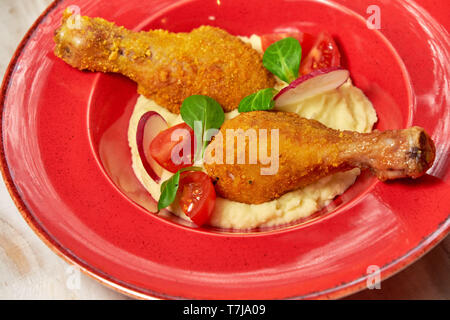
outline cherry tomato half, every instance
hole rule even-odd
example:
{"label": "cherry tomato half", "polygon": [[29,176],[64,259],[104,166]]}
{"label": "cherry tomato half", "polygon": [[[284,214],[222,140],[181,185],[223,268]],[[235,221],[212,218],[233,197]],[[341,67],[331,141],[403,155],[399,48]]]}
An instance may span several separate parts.
{"label": "cherry tomato half", "polygon": [[302,75],[308,74],[314,70],[323,68],[340,66],[341,54],[334,40],[328,33],[324,31],[315,36],[308,33],[298,32],[290,32],[266,34],[261,36],[261,43],[263,51],[264,51],[273,43],[287,37],[292,37],[298,40],[302,48],[302,56],[299,74]]}
{"label": "cherry tomato half", "polygon": [[200,226],[206,223],[209,219],[214,208],[216,196],[215,189],[210,177],[206,173],[199,171],[187,171],[181,173],[178,190],[179,196],[179,204],[183,211],[196,225]]}
{"label": "cherry tomato half", "polygon": [[150,154],[155,161],[165,169],[173,173],[177,172],[180,169],[185,167],[192,166],[193,162],[194,148],[194,131],[185,123],[181,123],[160,132],[150,143]]}
{"label": "cherry tomato half", "polygon": [[331,36],[326,32],[321,32],[318,36],[312,48],[309,52],[302,60],[300,67],[299,73],[302,75],[308,74],[314,70],[319,69],[331,67],[337,67],[341,65],[341,55],[337,46],[335,42]]}

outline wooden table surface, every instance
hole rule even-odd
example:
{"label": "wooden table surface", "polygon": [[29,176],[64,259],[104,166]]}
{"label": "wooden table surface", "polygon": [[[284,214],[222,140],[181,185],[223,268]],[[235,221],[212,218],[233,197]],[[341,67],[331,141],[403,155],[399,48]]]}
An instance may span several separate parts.
{"label": "wooden table surface", "polygon": [[[2,180],[0,186],[0,299],[127,299],[127,297],[109,289],[79,272],[56,255],[37,237],[22,218],[9,196]],[[422,258],[404,270],[381,283],[381,289],[366,290],[350,296],[344,299],[450,299],[450,237],[448,237]],[[51,1],[47,0],[0,0],[0,32],[2,43],[0,50],[0,76],[3,74],[16,47],[28,28]]]}

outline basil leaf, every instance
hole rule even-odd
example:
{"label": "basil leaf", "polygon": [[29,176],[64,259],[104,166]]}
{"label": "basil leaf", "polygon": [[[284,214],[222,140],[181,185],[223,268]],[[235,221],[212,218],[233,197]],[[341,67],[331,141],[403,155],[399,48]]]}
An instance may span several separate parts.
{"label": "basil leaf", "polygon": [[180,173],[187,171],[200,171],[203,169],[200,167],[188,167],[179,170],[170,178],[162,183],[160,188],[161,194],[158,203],[158,211],[169,206],[175,199],[178,190],[180,177]]}
{"label": "basil leaf", "polygon": [[240,112],[246,112],[262,110],[269,110],[273,108],[275,103],[273,98],[277,90],[272,88],[268,88],[259,91],[246,97],[242,99],[239,105],[238,110]]}
{"label": "basil leaf", "polygon": [[161,194],[158,203],[158,211],[169,206],[171,204],[172,204],[175,199],[178,188],[180,176],[180,171],[177,171],[172,177],[165,181],[161,184]]}
{"label": "basil leaf", "polygon": [[264,53],[263,58],[263,65],[272,73],[285,82],[289,83],[298,78],[299,69],[302,52],[302,49],[298,40],[291,37],[287,37],[276,42],[269,46]]}
{"label": "basil leaf", "polygon": [[212,98],[202,95],[192,95],[184,100],[180,109],[181,118],[194,130],[197,144],[196,157],[197,160],[201,151],[202,155],[208,141],[205,141],[205,135],[208,129],[219,129],[225,119],[225,114],[220,104]]}

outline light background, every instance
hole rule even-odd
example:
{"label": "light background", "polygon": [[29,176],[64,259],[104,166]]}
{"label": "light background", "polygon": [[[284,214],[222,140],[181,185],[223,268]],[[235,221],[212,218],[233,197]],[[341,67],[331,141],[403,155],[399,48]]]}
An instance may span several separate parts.
{"label": "light background", "polygon": [[[84,274],[80,274],[68,264],[49,249],[34,233],[19,213],[10,197],[2,180],[0,184],[0,299],[127,299],[127,297],[104,286]],[[348,297],[348,299],[446,299],[450,300],[450,236],[419,261],[381,284],[381,290],[367,290]],[[50,4],[52,0],[0,0],[0,75],[3,75],[18,44],[28,29],[43,10]]]}

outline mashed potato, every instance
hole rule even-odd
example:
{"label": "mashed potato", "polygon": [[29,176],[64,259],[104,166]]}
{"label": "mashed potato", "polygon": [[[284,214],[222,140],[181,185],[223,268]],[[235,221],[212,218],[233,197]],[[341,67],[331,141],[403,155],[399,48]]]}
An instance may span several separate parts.
{"label": "mashed potato", "polygon": [[[245,204],[218,197],[210,221],[210,225],[218,227],[244,229],[270,226],[288,223],[310,215],[326,206],[332,199],[341,194],[354,183],[360,172],[359,168],[326,177],[304,188],[290,192],[277,199],[261,204]],[[283,107],[277,110],[294,112],[303,117],[317,120],[330,128],[342,130],[351,130],[361,132],[370,132],[377,119],[376,113],[371,103],[360,89],[353,86],[350,80],[339,88],[305,100],[300,103]],[[154,199],[159,199],[161,186],[150,178],[143,167],[136,145],[136,133],[137,125],[141,116],[148,111],[156,111],[172,126],[182,122],[181,116],[170,112],[144,96],[140,96],[131,117],[128,132],[128,139],[132,154],[133,170],[138,178]],[[242,38],[247,41],[257,50],[261,51],[260,40],[256,35],[249,38]],[[175,214],[188,220],[176,202],[168,208]],[[230,119],[238,115],[238,110],[226,113],[226,119]],[[167,180],[173,174],[164,170],[161,181]]]}

